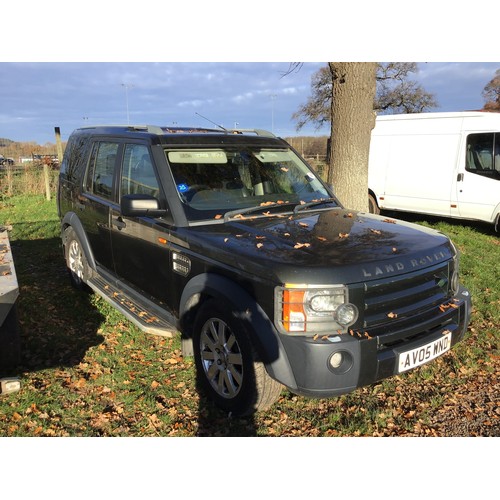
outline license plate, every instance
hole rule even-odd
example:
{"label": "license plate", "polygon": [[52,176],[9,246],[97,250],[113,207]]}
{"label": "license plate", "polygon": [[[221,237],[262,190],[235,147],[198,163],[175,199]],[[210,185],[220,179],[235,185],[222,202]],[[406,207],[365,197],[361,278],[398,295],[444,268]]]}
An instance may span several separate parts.
{"label": "license plate", "polygon": [[399,354],[398,363],[398,373],[401,373],[424,364],[438,357],[449,350],[451,346],[451,339],[452,333],[448,332],[440,338],[425,345]]}

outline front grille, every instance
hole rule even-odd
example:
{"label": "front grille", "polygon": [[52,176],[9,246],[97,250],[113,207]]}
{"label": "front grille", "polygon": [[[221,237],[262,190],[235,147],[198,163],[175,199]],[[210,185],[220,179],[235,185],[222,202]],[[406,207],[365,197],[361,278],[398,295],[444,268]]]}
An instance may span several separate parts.
{"label": "front grille", "polygon": [[370,336],[387,334],[391,337],[397,337],[394,332],[401,331],[411,331],[413,326],[425,324],[439,313],[439,306],[448,301],[450,297],[451,262],[446,262],[429,268],[400,276],[385,278],[365,283],[364,303],[365,307],[363,328],[370,332]]}

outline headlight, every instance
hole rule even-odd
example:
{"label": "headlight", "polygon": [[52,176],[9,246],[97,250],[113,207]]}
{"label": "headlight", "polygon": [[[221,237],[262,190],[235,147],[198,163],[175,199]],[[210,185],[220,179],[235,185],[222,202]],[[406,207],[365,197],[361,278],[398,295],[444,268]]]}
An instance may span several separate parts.
{"label": "headlight", "polygon": [[277,287],[275,291],[275,324],[281,332],[292,334],[306,334],[310,335],[321,334],[346,333],[348,327],[356,322],[358,315],[358,310],[356,306],[348,302],[348,289],[345,285],[323,286],[313,286],[288,284],[282,287]]}
{"label": "headlight", "polygon": [[449,265],[449,269],[448,273],[449,275],[449,292],[451,296],[457,295],[459,288],[459,252],[455,245],[450,241],[451,245],[454,251],[452,259]]}

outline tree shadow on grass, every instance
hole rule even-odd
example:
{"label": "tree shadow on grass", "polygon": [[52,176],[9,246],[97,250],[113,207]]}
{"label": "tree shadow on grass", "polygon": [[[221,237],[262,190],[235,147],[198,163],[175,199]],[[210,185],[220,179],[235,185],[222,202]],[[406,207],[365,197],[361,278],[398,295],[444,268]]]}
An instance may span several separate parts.
{"label": "tree shadow on grass", "polygon": [[79,365],[90,347],[100,344],[105,339],[97,333],[104,318],[90,301],[91,294],[74,290],[70,284],[62,254],[60,238],[32,240],[14,240],[11,244],[20,293],[17,303],[18,320],[21,339],[21,359],[18,372],[31,372],[53,367],[69,367]]}

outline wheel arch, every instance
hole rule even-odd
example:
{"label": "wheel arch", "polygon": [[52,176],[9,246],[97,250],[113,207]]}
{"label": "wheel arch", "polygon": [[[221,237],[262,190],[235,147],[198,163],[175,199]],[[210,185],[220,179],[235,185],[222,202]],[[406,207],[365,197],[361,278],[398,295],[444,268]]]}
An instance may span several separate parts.
{"label": "wheel arch", "polygon": [[66,213],[61,222],[61,234],[63,249],[63,253],[65,256],[66,239],[65,232],[70,227],[74,230],[81,244],[82,249],[85,254],[88,264],[91,269],[96,270],[96,265],[92,250],[82,224],[76,213],[72,212]]}
{"label": "wheel arch", "polygon": [[249,328],[255,335],[255,339],[251,339],[257,353],[266,367],[268,374],[281,383],[292,389],[297,387],[294,376],[278,334],[271,320],[249,293],[236,283],[228,278],[212,273],[203,273],[191,279],[185,287],[181,297],[179,312],[180,323],[184,354],[193,354],[192,339],[194,319],[201,305],[210,299],[216,299],[230,309],[236,318],[247,324]]}

